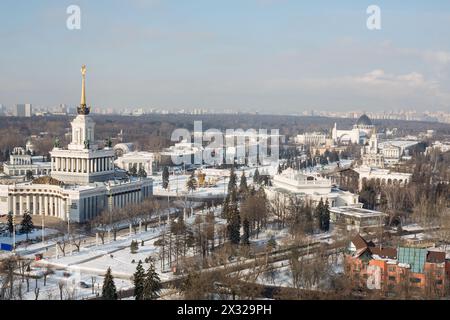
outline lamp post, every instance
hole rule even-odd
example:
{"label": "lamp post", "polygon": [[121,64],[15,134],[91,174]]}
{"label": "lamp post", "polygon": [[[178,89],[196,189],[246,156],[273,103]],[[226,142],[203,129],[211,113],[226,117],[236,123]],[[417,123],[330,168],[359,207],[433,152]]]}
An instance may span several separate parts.
{"label": "lamp post", "polygon": [[16,243],[15,228],[15,216],[14,214],[12,218],[13,222],[12,220],[13,224],[13,251],[15,254]]}

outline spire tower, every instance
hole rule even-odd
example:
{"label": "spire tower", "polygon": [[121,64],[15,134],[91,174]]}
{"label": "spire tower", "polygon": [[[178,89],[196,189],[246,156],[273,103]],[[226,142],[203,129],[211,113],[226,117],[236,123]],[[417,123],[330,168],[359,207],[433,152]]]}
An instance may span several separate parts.
{"label": "spire tower", "polygon": [[80,105],[78,108],[78,114],[83,115],[87,115],[90,113],[90,109],[91,108],[87,107],[86,100],[85,86],[86,72],[86,65],[81,66],[82,81],[81,100]]}

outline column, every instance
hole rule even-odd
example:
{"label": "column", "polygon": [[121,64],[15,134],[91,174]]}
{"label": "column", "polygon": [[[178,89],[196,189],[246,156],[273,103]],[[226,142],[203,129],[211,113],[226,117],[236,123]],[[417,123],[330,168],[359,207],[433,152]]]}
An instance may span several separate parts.
{"label": "column", "polygon": [[31,197],[32,196],[28,195],[26,197],[26,209],[29,213],[33,213],[31,211]]}
{"label": "column", "polygon": [[58,196],[56,199],[55,208],[56,206],[56,217],[60,218],[61,216],[61,200]]}
{"label": "column", "polygon": [[49,202],[48,204],[49,200],[49,198],[46,194],[44,197],[44,216],[48,216],[49,214],[49,204],[48,206]]}
{"label": "column", "polygon": [[97,158],[93,159],[94,168],[94,172],[98,172],[97,163],[97,159],[95,159]]}
{"label": "column", "polygon": [[45,215],[43,204],[44,198],[44,196],[42,195],[37,196],[39,197],[39,214],[43,216]]}
{"label": "column", "polygon": [[12,198],[12,203],[13,201],[12,207],[12,211],[14,216],[17,215],[17,206],[16,201],[17,203],[17,199],[16,195],[13,195]]}
{"label": "column", "polygon": [[23,215],[23,196],[21,195],[19,195],[19,215]]}

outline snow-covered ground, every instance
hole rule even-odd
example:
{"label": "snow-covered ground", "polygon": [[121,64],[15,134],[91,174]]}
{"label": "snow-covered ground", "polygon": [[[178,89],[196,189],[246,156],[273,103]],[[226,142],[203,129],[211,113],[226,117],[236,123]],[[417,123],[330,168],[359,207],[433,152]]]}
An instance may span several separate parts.
{"label": "snow-covered ground", "polygon": [[[30,233],[28,235],[28,239],[31,240],[41,239],[43,234],[41,229],[35,229]],[[13,237],[9,235],[10,234],[6,232],[1,235],[0,236],[0,243],[12,244],[13,242]],[[23,233],[19,234],[17,232],[15,238],[16,244],[26,241],[27,237],[27,235]],[[54,235],[58,233],[58,231],[57,230],[45,228],[44,231],[44,237],[49,237]]]}

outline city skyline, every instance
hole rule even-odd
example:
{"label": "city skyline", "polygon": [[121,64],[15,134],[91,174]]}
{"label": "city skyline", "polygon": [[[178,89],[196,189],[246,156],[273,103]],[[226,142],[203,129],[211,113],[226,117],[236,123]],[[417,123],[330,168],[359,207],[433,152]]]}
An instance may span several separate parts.
{"label": "city skyline", "polygon": [[[118,1],[60,1],[56,5],[50,1],[2,1],[0,13],[4,26],[0,31],[3,41],[0,83],[0,103],[8,107],[25,102],[38,106],[75,105],[79,98],[75,93],[80,81],[71,71],[85,62],[90,67],[88,101],[91,106],[119,109],[130,106],[166,109],[207,109],[217,111],[228,109],[236,111],[291,114],[312,110],[336,112],[394,110],[445,111],[450,109],[450,46],[447,40],[450,28],[450,4],[440,1],[425,5],[415,1],[408,5],[395,1],[376,1],[381,10],[382,30],[370,31],[366,26],[368,2],[345,1],[338,4],[323,0],[313,6],[295,1],[259,0],[216,2],[200,1],[185,3],[178,1],[136,0],[125,3]],[[66,28],[67,7],[74,4],[81,8],[81,30],[70,30]]]}

